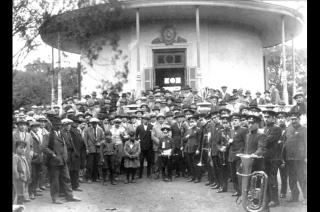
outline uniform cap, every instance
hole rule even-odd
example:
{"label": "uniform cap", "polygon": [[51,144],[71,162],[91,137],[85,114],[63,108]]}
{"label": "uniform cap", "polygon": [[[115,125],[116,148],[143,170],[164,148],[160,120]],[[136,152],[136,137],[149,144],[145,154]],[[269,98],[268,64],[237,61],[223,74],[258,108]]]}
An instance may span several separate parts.
{"label": "uniform cap", "polygon": [[93,122],[97,123],[101,121],[100,120],[96,118],[92,117],[94,118],[92,118],[88,121],[91,123],[95,123]]}
{"label": "uniform cap", "polygon": [[71,124],[73,121],[71,119],[65,118],[61,120],[61,122],[63,125],[67,124]]}
{"label": "uniform cap", "polygon": [[31,122],[30,125],[30,127],[33,127],[40,126],[40,123],[38,122]]}

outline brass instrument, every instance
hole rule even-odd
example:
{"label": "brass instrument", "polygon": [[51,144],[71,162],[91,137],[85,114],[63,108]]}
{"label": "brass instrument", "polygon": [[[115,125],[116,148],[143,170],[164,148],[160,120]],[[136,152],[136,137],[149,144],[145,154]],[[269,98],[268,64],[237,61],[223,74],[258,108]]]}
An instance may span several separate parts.
{"label": "brass instrument", "polygon": [[[205,142],[202,142],[201,149],[200,160],[198,164],[196,165],[199,166],[204,166],[204,164],[202,162],[203,148],[203,143]],[[206,138],[207,136],[208,142],[210,140],[211,136],[211,132],[207,133]]]}
{"label": "brass instrument", "polygon": [[266,201],[268,177],[265,172],[261,171],[254,171],[252,174],[252,166],[255,158],[262,158],[256,155],[244,154],[237,154],[237,156],[241,158],[242,163],[242,167],[243,173],[236,172],[238,173],[236,174],[242,177],[242,205],[245,211],[251,212],[255,212],[270,211],[267,207],[266,209],[267,203]]}

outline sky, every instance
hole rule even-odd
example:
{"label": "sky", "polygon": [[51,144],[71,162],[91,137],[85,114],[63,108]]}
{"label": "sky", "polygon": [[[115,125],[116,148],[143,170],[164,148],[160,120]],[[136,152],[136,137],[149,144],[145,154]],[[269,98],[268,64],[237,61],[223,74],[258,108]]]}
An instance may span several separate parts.
{"label": "sky", "polygon": [[[305,23],[303,27],[302,31],[294,40],[295,48],[307,48],[307,0],[297,0],[299,1],[292,0],[282,1],[280,0],[276,1],[264,1],[269,3],[283,5],[291,8],[298,9],[299,12],[303,14]],[[24,70],[24,66],[29,63],[33,62],[35,60],[40,57],[42,61],[46,62],[51,63],[51,56],[52,48],[48,45],[43,42],[41,43],[44,45],[40,45],[37,49],[30,53],[17,67],[18,70]],[[61,53],[61,67],[76,67],[78,62],[80,62],[80,55],[71,53],[65,52],[66,58]],[[13,55],[23,44],[19,38],[13,37]],[[57,65],[58,52],[56,48],[54,57],[56,63],[55,68]],[[291,43],[291,41],[288,42]]]}

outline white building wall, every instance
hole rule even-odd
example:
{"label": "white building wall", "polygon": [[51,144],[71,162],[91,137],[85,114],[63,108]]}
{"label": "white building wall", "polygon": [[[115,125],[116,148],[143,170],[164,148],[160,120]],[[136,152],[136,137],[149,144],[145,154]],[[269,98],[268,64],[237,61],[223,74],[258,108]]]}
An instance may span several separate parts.
{"label": "white building wall", "polygon": [[[241,88],[250,90],[254,92],[258,90],[263,92],[264,86],[263,61],[262,45],[260,38],[255,32],[239,27],[228,25],[210,23],[200,19],[200,45],[201,53],[200,67],[202,78],[202,83],[198,85],[200,89],[207,86],[213,88],[219,88],[223,85],[228,85],[230,93],[233,88]],[[141,23],[140,42],[140,54],[141,82],[142,90],[144,87],[144,77],[143,72],[144,68],[149,68],[153,66],[152,55],[152,49],[161,48],[173,48],[180,47],[187,48],[186,54],[188,67],[197,65],[196,34],[195,21],[191,20],[187,21],[178,21],[150,23],[149,24]],[[93,68],[87,65],[83,54],[82,61],[82,65],[86,67],[87,74],[83,75],[82,90],[83,95],[89,94],[93,91],[102,92],[96,88],[101,79],[117,82],[113,78],[113,73],[114,67],[111,63],[110,59],[112,54],[111,47],[105,45],[97,61],[94,61]],[[132,28],[119,31],[120,36],[119,49],[123,49],[123,53],[128,55],[130,73],[128,77],[129,82],[123,86],[125,91],[137,90],[136,77],[137,62],[136,53],[136,38],[135,25]],[[186,44],[175,44],[166,46],[165,44],[151,44],[152,40],[160,36],[161,28],[167,24],[173,24],[176,30],[177,35],[187,40]]]}

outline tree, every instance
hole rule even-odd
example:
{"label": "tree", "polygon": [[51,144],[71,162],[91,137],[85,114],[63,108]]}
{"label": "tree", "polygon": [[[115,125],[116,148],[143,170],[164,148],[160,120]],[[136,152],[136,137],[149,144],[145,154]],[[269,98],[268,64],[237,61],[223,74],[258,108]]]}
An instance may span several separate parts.
{"label": "tree", "polygon": [[[38,59],[31,63],[25,65],[26,71],[21,71],[15,70],[13,78],[13,108],[17,109],[20,107],[29,107],[32,105],[40,105],[51,104],[51,87],[50,68],[50,64],[44,62]],[[78,91],[77,82],[77,67],[67,67],[61,69],[62,87],[63,94],[63,98],[64,98],[76,95]],[[55,77],[54,85],[57,92],[57,80]],[[55,72],[59,71],[55,68]]]}
{"label": "tree", "polygon": [[[283,87],[281,79],[283,70],[282,65],[282,49],[281,45],[279,45],[274,47],[266,49],[265,50],[264,54],[266,58],[266,69],[268,76],[269,82],[273,82],[276,83],[276,86],[280,92],[280,96],[282,97],[282,92]],[[295,55],[295,64],[296,86],[297,90],[300,90],[306,94],[307,92],[307,53],[306,49],[295,49],[294,53]],[[288,74],[287,77],[288,89],[289,99],[289,103],[292,103],[293,89],[293,69],[292,50],[291,46],[286,46],[286,69]]]}

